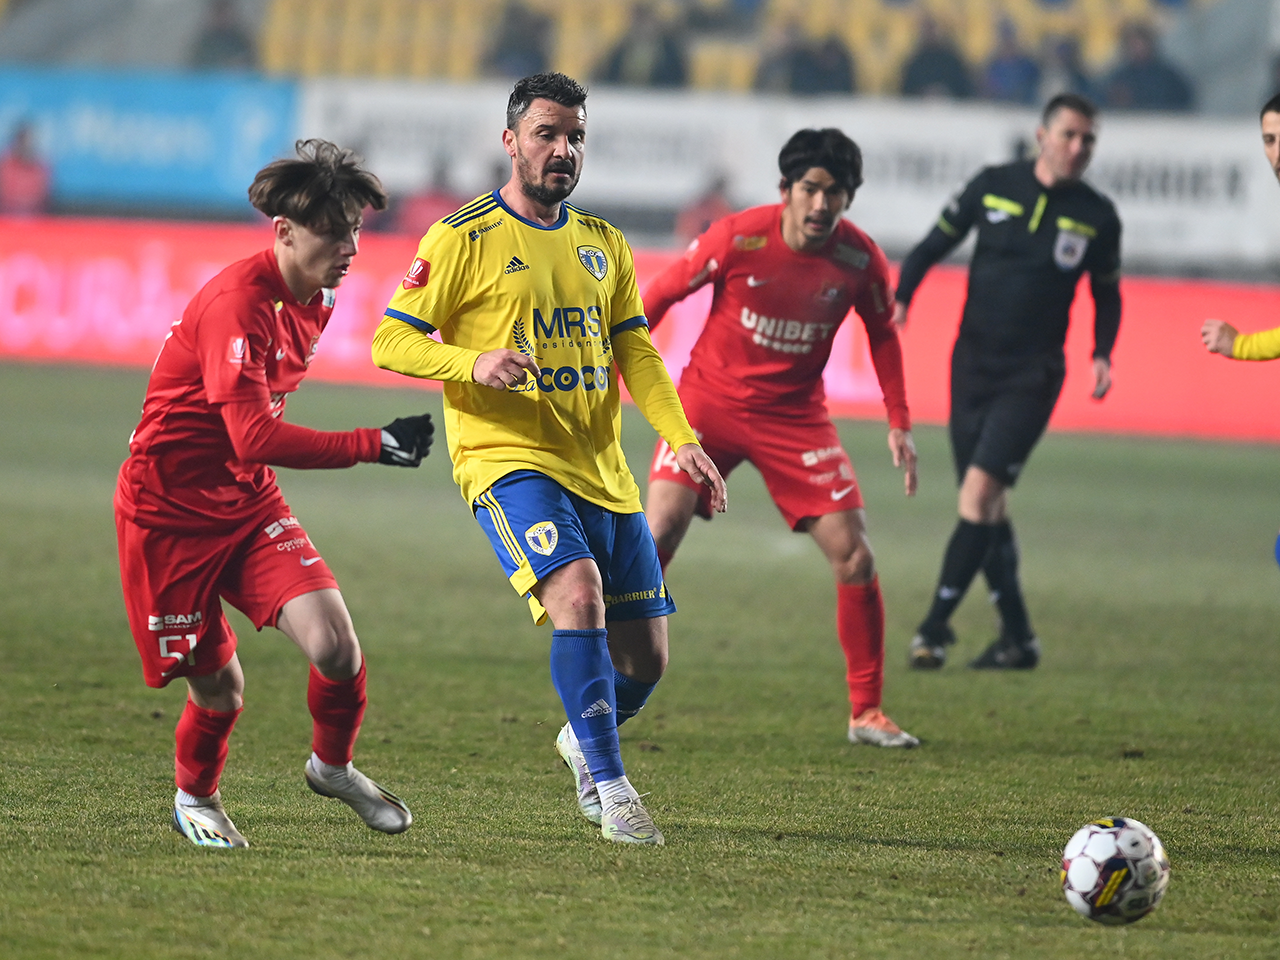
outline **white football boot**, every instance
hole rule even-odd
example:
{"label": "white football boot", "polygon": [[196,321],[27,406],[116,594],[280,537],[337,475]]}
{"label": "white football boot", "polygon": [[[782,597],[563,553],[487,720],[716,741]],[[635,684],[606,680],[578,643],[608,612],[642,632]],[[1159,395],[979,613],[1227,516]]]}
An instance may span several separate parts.
{"label": "white football boot", "polygon": [[413,821],[412,815],[404,802],[359,771],[349,762],[334,773],[326,773],[314,754],[307,762],[305,769],[306,781],[311,790],[322,796],[341,800],[353,809],[370,828],[390,835],[406,831]]}
{"label": "white football boot", "polygon": [[609,805],[603,810],[601,823],[603,838],[614,842],[638,844],[664,845],[664,838],[644,806],[641,797],[635,797],[618,803]]}
{"label": "white football boot", "polygon": [[237,829],[226,813],[222,805],[219,790],[210,797],[204,798],[197,804],[183,804],[175,797],[172,826],[175,831],[180,833],[197,846],[225,848],[246,848],[250,845]]}
{"label": "white football boot", "polygon": [[597,826],[602,823],[602,805],[599,793],[569,723],[565,723],[554,742],[556,751],[574,776],[577,801],[581,814]]}

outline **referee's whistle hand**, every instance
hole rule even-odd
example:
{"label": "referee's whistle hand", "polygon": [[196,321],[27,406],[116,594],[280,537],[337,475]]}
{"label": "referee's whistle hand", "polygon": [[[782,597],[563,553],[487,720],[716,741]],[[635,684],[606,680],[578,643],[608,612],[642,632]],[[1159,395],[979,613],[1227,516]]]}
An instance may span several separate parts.
{"label": "referee's whistle hand", "polygon": [[513,350],[500,348],[483,353],[477,358],[473,370],[474,382],[499,390],[503,390],[524,385],[530,373],[535,379],[539,374],[539,366],[533,358]]}
{"label": "referee's whistle hand", "polygon": [[917,455],[911,431],[898,428],[891,428],[888,437],[888,445],[892,455],[894,466],[904,470],[904,487],[906,496],[910,497],[915,495],[918,486]]}
{"label": "referee's whistle hand", "polygon": [[711,488],[711,509],[715,512],[725,512],[727,508],[727,490],[725,482],[712,460],[697,443],[686,443],[676,451],[676,460],[679,467],[694,480]]}
{"label": "referee's whistle hand", "polygon": [[1093,360],[1095,383],[1091,396],[1095,400],[1102,400],[1107,394],[1111,388],[1112,384],[1111,366],[1110,361],[1104,358],[1098,357]]}

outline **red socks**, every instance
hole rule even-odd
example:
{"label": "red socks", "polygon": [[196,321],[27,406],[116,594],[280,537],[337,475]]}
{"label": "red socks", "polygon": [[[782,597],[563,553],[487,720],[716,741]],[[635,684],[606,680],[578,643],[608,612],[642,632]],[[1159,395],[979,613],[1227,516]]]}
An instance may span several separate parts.
{"label": "red socks", "polygon": [[366,707],[366,672],[363,662],[360,671],[351,679],[336,681],[327,679],[311,666],[308,690],[308,706],[313,718],[313,750],[324,763],[341,767],[351,761],[354,747]]}
{"label": "red socks", "polygon": [[839,640],[847,660],[847,681],[849,687],[852,717],[856,717],[869,708],[880,706],[883,680],[884,650],[884,606],[877,578],[866,585],[837,584],[837,627]]}
{"label": "red socks", "polygon": [[230,712],[217,712],[203,709],[188,699],[175,731],[176,750],[175,757],[175,783],[181,790],[198,797],[209,797],[215,793],[228,753],[228,739],[241,710]]}

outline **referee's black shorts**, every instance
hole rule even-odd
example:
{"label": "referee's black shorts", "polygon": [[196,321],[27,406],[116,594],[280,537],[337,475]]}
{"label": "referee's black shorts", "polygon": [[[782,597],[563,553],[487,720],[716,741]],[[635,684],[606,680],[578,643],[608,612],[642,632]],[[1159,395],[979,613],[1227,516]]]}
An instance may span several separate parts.
{"label": "referee's black shorts", "polygon": [[1034,446],[1044,432],[1061,391],[1066,370],[1062,353],[1016,357],[991,357],[963,340],[958,340],[952,353],[950,435],[957,480],[961,483],[970,464],[978,466],[1008,487],[1014,485]]}

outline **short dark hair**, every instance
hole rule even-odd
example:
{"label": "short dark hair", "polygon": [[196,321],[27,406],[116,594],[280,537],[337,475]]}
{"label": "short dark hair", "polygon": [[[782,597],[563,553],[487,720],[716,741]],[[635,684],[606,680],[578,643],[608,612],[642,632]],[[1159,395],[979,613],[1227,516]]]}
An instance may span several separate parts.
{"label": "short dark hair", "polygon": [[810,169],[817,167],[825,169],[839,185],[852,196],[863,182],[862,169],[862,154],[857,144],[837,128],[812,129],[807,128],[796,132],[783,147],[779,155],[778,163],[785,187],[789,187]]}
{"label": "short dark hair", "polygon": [[1277,93],[1268,100],[1262,107],[1258,118],[1261,120],[1264,115],[1270,112],[1280,113],[1280,93]]}
{"label": "short dark hair", "polygon": [[506,127],[514,131],[519,122],[527,112],[534,99],[547,99],[566,107],[579,107],[584,105],[588,95],[587,89],[577,81],[562,73],[548,72],[529,76],[517,81],[509,98],[506,116]]}
{"label": "short dark hair", "polygon": [[1076,93],[1060,93],[1050,99],[1043,110],[1041,118],[1041,126],[1047,127],[1060,110],[1068,109],[1078,113],[1091,121],[1096,118],[1098,111],[1097,106],[1088,98]]}
{"label": "short dark hair", "polygon": [[269,217],[283,216],[307,228],[326,235],[341,235],[359,224],[365,207],[381,210],[387,206],[387,194],[378,177],[362,167],[362,160],[353,152],[320,138],[296,141],[297,159],[277,159],[259,171],[248,191],[249,200],[254,207]]}

